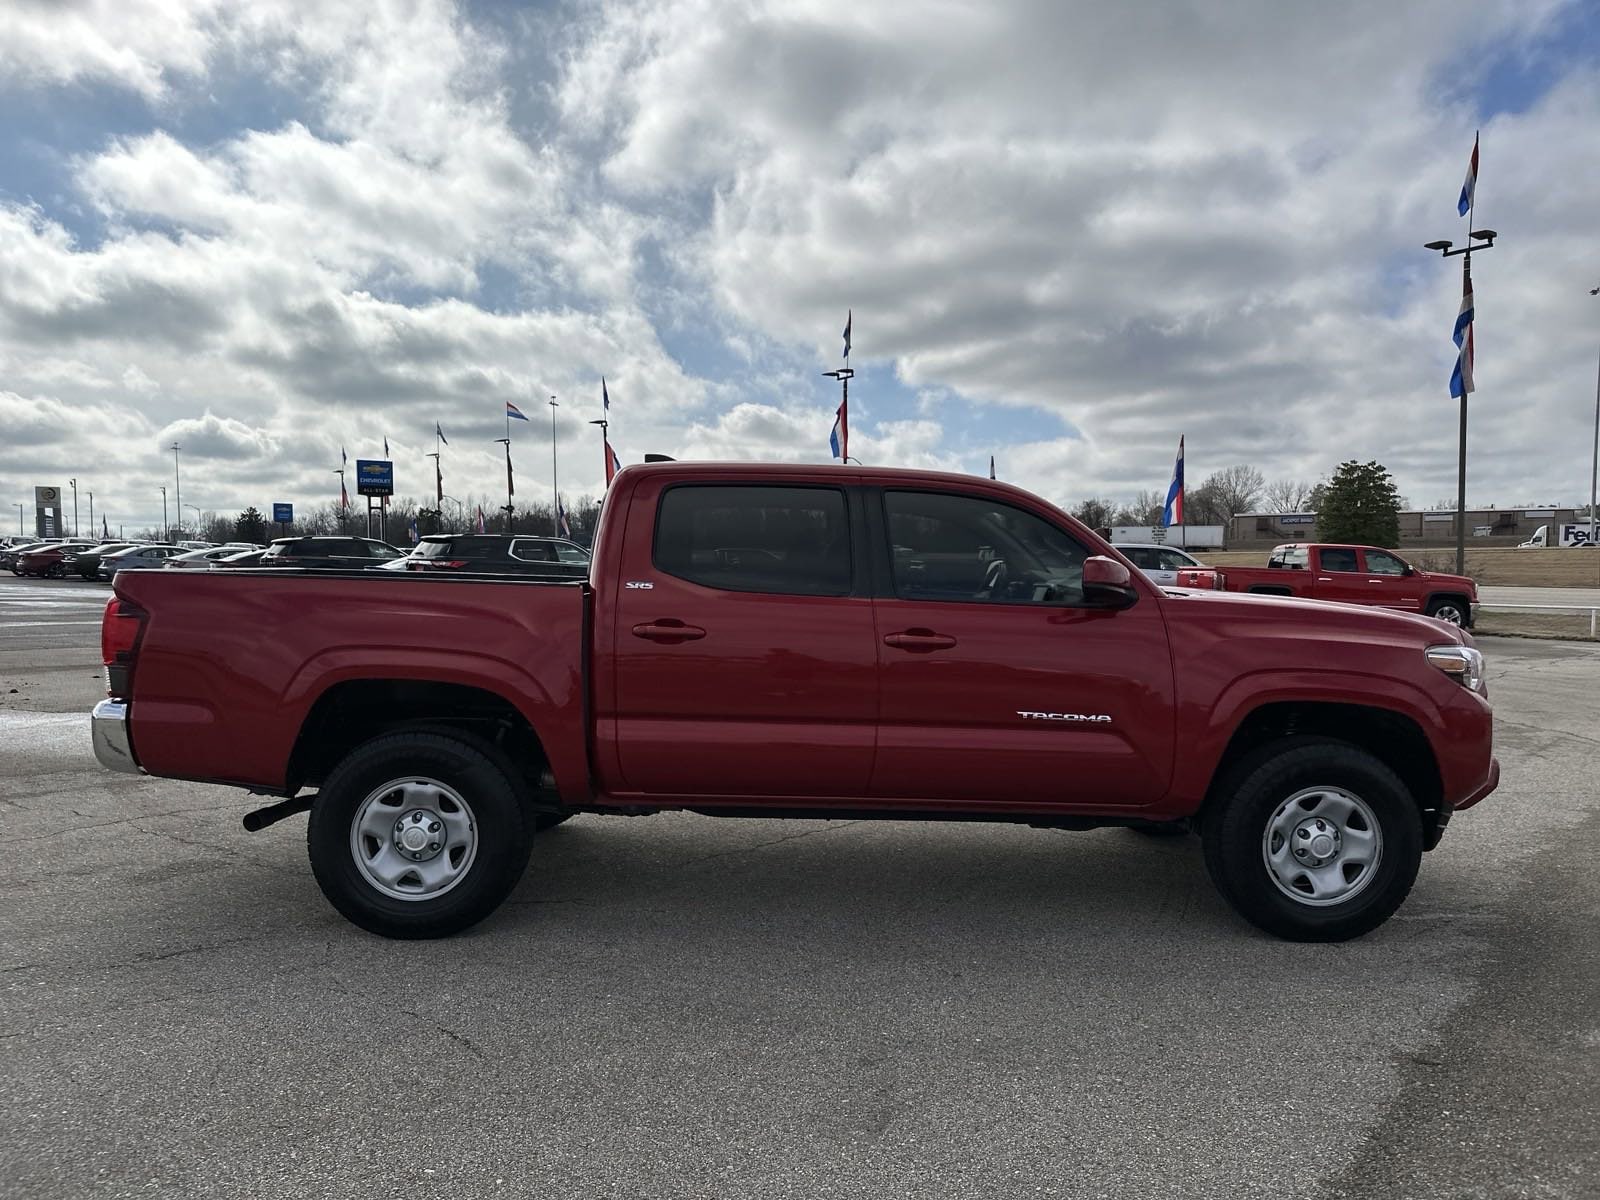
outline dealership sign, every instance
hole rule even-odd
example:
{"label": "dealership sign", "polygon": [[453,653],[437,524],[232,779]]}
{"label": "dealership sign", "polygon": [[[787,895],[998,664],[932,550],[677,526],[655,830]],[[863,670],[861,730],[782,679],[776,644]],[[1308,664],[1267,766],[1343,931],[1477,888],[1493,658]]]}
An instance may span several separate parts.
{"label": "dealership sign", "polygon": [[393,468],[392,461],[380,460],[357,460],[356,466],[358,494],[371,497],[387,497],[393,495]]}

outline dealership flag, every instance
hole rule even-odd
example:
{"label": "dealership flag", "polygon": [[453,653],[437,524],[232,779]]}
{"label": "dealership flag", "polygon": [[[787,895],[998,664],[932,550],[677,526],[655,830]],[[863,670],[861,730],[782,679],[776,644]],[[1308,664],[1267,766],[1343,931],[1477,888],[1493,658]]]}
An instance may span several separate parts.
{"label": "dealership flag", "polygon": [[102,529],[103,531],[102,536],[109,539],[109,532],[107,520],[103,514]]}
{"label": "dealership flag", "polygon": [[483,535],[486,527],[484,513],[480,504],[476,511],[476,532]]}
{"label": "dealership flag", "polygon": [[602,391],[603,413],[608,416],[610,405],[608,392],[605,378],[602,376]]}
{"label": "dealership flag", "polygon": [[608,487],[614,478],[616,473],[622,469],[622,465],[620,459],[607,440],[604,445],[605,451],[605,462],[606,482]]}
{"label": "dealership flag", "polygon": [[384,456],[385,460],[390,459],[390,453],[389,446],[386,435],[383,437]]}
{"label": "dealership flag", "polygon": [[448,444],[447,438],[442,434],[442,430],[439,423],[436,420],[436,436],[442,444]]}
{"label": "dealership flag", "polygon": [[1180,444],[1175,464],[1173,477],[1168,490],[1163,517],[1163,524],[1169,527],[1183,524],[1184,478],[1184,438],[1180,435]]}
{"label": "dealership flag", "polygon": [[843,356],[847,360],[851,349],[853,314],[853,310],[847,310],[847,322],[843,332],[844,349]]}
{"label": "dealership flag", "polygon": [[508,420],[513,419],[525,421],[529,420],[512,402],[506,401],[506,416]]}
{"label": "dealership flag", "polygon": [[836,420],[831,432],[829,441],[833,457],[848,461],[848,436],[847,401],[841,403],[836,412]]}
{"label": "dealership flag", "polygon": [[413,518],[409,525],[408,531],[410,541],[414,544],[420,542],[420,536],[417,518]]}
{"label": "dealership flag", "polygon": [[1458,201],[1458,215],[1466,215],[1473,206],[1479,163],[1479,139],[1475,133],[1474,145],[1470,158],[1468,168]]}
{"label": "dealership flag", "polygon": [[560,537],[570,539],[572,536],[566,512],[559,496],[557,502],[558,526],[558,534]]}
{"label": "dealership flag", "polygon": [[348,457],[345,448],[341,445],[341,454],[342,466],[348,466]]}
{"label": "dealership flag", "polygon": [[344,479],[343,474],[341,474],[341,506],[344,510],[349,508],[349,501]]}
{"label": "dealership flag", "polygon": [[989,477],[992,481],[996,479],[995,459],[993,455],[990,456],[989,473]]}
{"label": "dealership flag", "polygon": [[1450,395],[1455,399],[1474,391],[1473,369],[1474,365],[1474,340],[1473,336],[1474,304],[1470,272],[1463,270],[1463,297],[1453,333],[1453,339],[1458,349],[1458,357],[1450,379]]}

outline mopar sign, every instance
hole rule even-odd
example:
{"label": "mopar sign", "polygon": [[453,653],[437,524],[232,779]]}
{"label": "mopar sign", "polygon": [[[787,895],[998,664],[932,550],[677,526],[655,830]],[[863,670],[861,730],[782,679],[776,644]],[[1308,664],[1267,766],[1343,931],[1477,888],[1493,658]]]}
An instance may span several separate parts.
{"label": "mopar sign", "polygon": [[356,460],[357,493],[364,496],[388,497],[393,495],[393,474],[392,461],[378,460]]}
{"label": "mopar sign", "polygon": [[294,519],[292,503],[274,502],[272,520],[279,523],[292,523]]}

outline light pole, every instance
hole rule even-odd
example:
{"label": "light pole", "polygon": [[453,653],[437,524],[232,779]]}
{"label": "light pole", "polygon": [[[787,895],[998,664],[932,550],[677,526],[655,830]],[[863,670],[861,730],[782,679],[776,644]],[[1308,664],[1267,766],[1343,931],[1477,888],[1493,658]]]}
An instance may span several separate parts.
{"label": "light pole", "polygon": [[89,504],[91,531],[91,538],[98,537],[93,532],[94,500],[94,496],[92,491],[87,492]]}
{"label": "light pole", "polygon": [[68,481],[73,493],[74,513],[74,530],[73,535],[74,539],[79,537],[78,503],[77,499],[76,478],[73,478]]}
{"label": "light pole", "polygon": [[[1456,532],[1456,573],[1465,574],[1465,491],[1467,440],[1467,394],[1473,390],[1469,374],[1464,373],[1460,397],[1458,448],[1458,502],[1455,520]],[[1452,249],[1453,243],[1447,240],[1438,240],[1425,244],[1425,248],[1439,251],[1444,258],[1460,255],[1463,259],[1463,300],[1470,294],[1470,265],[1472,252],[1492,249],[1497,233],[1493,230],[1473,230],[1469,229],[1469,241],[1461,247]],[[1470,361],[1470,341],[1463,341],[1460,353]],[[1465,337],[1471,338],[1470,322]],[[1474,240],[1483,243],[1474,247]]]}
{"label": "light pole", "polygon": [[196,524],[194,532],[198,541],[199,537],[202,514],[200,508],[191,504],[192,505],[183,505],[182,508],[191,509],[196,512]]}
{"label": "light pole", "polygon": [[[1595,431],[1594,440],[1594,456],[1592,464],[1589,542],[1593,545],[1596,540],[1596,515],[1597,483],[1600,479],[1600,374],[1597,374]],[[1600,286],[1590,289],[1590,296],[1600,295]]]}
{"label": "light pole", "polygon": [[175,505],[180,509],[180,525],[182,520],[181,485],[179,466],[179,454],[181,447],[179,443],[174,442],[171,447],[174,453],[175,465],[175,493],[174,497]]}
{"label": "light pole", "polygon": [[511,440],[509,434],[509,415],[507,421],[507,437],[493,440],[498,444],[503,444],[505,448],[507,477],[507,503],[504,507],[506,524],[505,529],[508,535],[513,532],[514,490],[513,472],[511,457]]}
{"label": "light pole", "polygon": [[556,537],[560,537],[561,507],[559,495],[557,457],[557,437],[556,420],[558,404],[556,397],[552,395],[549,401],[552,424],[552,476],[554,496],[553,505],[553,531]]}
{"label": "light pole", "polygon": [[846,366],[837,370],[821,373],[825,377],[834,378],[840,380],[842,391],[842,400],[839,412],[844,422],[844,430],[842,443],[840,449],[841,465],[848,465],[850,457],[847,453],[848,419],[848,383],[855,373],[853,369]]}
{"label": "light pole", "polygon": [[168,518],[167,495],[167,490],[164,485],[158,485],[162,495],[163,503],[163,542],[171,543],[170,531],[170,526]]}
{"label": "light pole", "polygon": [[17,504],[19,512],[19,535],[24,535],[24,514],[25,506],[22,502]]}

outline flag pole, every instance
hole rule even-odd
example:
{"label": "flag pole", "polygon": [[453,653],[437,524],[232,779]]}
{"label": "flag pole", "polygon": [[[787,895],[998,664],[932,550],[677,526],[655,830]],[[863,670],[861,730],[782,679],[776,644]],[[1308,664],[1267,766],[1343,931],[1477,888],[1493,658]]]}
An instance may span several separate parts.
{"label": "flag pole", "polygon": [[559,406],[556,396],[552,395],[549,401],[552,429],[552,478],[554,498],[553,505],[553,523],[555,535],[560,537],[560,524],[561,510],[558,479],[556,410]]}

